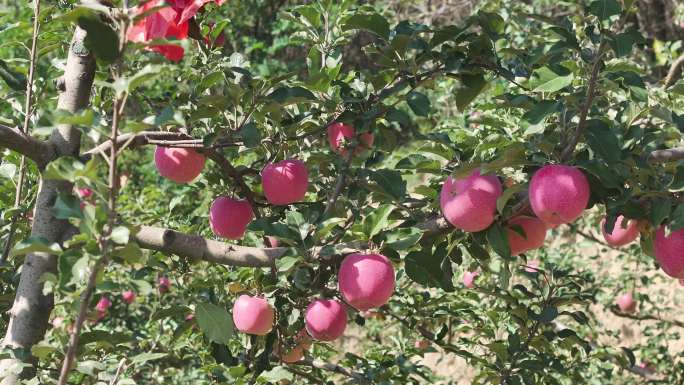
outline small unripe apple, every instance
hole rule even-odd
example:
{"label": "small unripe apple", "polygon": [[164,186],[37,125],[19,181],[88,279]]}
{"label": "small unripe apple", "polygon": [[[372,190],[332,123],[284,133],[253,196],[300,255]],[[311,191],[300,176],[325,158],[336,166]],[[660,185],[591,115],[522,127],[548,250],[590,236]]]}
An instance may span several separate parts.
{"label": "small unripe apple", "polygon": [[665,233],[665,226],[661,226],[656,233],[654,244],[654,251],[656,259],[665,273],[671,277],[680,279],[684,277],[684,229],[682,229],[672,232],[667,237]]}
{"label": "small unripe apple", "polygon": [[477,277],[480,274],[477,272],[473,272],[465,271],[462,280],[465,287],[470,289],[474,287],[474,282]]}
{"label": "small unripe apple", "polygon": [[616,302],[620,310],[625,313],[631,313],[635,312],[637,304],[633,297],[632,293],[625,293],[616,300]]}
{"label": "small unripe apple", "polygon": [[[546,237],[547,229],[546,224],[537,218],[526,216],[519,216],[509,221],[509,225],[506,230],[511,251],[511,255],[514,256],[543,246]],[[511,227],[514,225],[520,226],[524,232],[524,236]]]}
{"label": "small unripe apple", "polygon": [[536,259],[535,259],[528,261],[528,262],[525,267],[525,271],[529,273],[535,273],[539,271],[540,261]]}
{"label": "small unripe apple", "polygon": [[603,218],[600,223],[600,227],[605,240],[609,245],[617,247],[627,245],[636,239],[639,235],[638,220],[630,220],[626,221],[624,216],[621,215],[617,217],[612,233],[607,233],[605,223],[606,225],[606,218]]}
{"label": "small unripe apple", "polygon": [[493,175],[482,176],[479,170],[475,170],[467,178],[457,179],[449,176],[443,185],[440,195],[440,204],[443,215],[453,226],[467,232],[477,232],[488,228],[494,221],[497,199],[502,195],[502,187],[498,178]]}
{"label": "small unripe apple", "polygon": [[[346,158],[348,154],[347,145],[356,136],[354,127],[340,122],[336,122],[328,126],[327,130],[329,143],[332,150]],[[354,149],[354,155],[359,155],[366,148],[371,149],[374,141],[374,135],[371,133],[362,133],[359,137],[360,144]]]}
{"label": "small unripe apple", "polygon": [[160,294],[163,294],[169,291],[171,283],[168,277],[163,276],[158,278],[158,290]]}
{"label": "small unripe apple", "polygon": [[338,275],[338,283],[339,289],[346,301],[357,310],[364,311],[384,305],[389,299],[394,291],[395,281],[394,268],[388,259],[384,255],[378,254],[349,254],[343,261],[340,267]]}
{"label": "small unripe apple", "polygon": [[136,293],[133,291],[129,290],[122,293],[122,298],[127,304],[131,304],[135,301],[136,297]]}
{"label": "small unripe apple", "polygon": [[311,336],[315,339],[323,341],[332,341],[342,336],[345,330],[347,322],[347,314],[343,304],[336,300],[316,299],[307,306],[305,317],[306,329]]}
{"label": "small unripe apple", "polygon": [[255,297],[247,295],[241,295],[235,302],[233,308],[233,320],[236,328],[242,332],[255,335],[265,335],[269,333],[273,326],[275,313],[273,308],[264,297]]}
{"label": "small unripe apple", "polygon": [[155,165],[160,175],[173,181],[179,183],[188,183],[192,181],[201,173],[205,163],[205,157],[192,149],[164,147],[158,146],[155,151]]}
{"label": "small unripe apple", "polygon": [[249,202],[245,200],[238,200],[227,197],[220,197],[215,199],[211,206],[209,220],[212,231],[218,236],[229,239],[239,239],[243,237],[247,227],[254,217],[252,208]]}
{"label": "small unripe apple", "polygon": [[272,164],[266,165],[261,174],[262,178],[263,191],[268,202],[274,205],[286,205],[300,201],[305,197],[308,187],[308,171],[306,165],[301,160],[291,159]]}
{"label": "small unripe apple", "polygon": [[185,320],[186,322],[190,322],[194,321],[195,317],[195,315],[194,313],[190,313],[186,315]]}
{"label": "small unripe apple", "polygon": [[532,209],[537,217],[548,224],[557,225],[573,222],[580,216],[587,206],[590,195],[590,187],[586,176],[577,168],[565,165],[547,165],[538,170],[532,177],[529,188],[529,198]]}

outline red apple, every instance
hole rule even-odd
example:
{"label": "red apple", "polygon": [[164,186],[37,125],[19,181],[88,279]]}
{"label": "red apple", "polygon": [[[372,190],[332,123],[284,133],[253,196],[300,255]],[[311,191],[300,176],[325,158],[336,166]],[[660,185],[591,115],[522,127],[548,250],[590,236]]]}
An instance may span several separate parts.
{"label": "red apple", "polygon": [[616,303],[621,311],[627,313],[631,313],[635,312],[637,304],[633,297],[632,293],[625,293],[616,300]]}
{"label": "red apple", "polygon": [[158,278],[158,290],[160,294],[163,294],[169,291],[171,283],[168,277],[163,276]]}
{"label": "red apple", "polygon": [[457,179],[449,176],[443,185],[440,195],[440,204],[443,215],[453,226],[467,232],[477,232],[488,228],[494,221],[497,199],[502,195],[502,187],[498,178],[493,175],[482,176],[479,170],[475,170],[467,178]]}
{"label": "red apple", "polygon": [[93,190],[89,188],[85,187],[83,188],[79,188],[77,189],[77,193],[81,198],[86,199],[90,198],[92,196],[93,192]]}
{"label": "red apple", "polygon": [[205,157],[192,149],[163,147],[158,146],[155,151],[155,164],[160,175],[173,181],[179,183],[188,183],[195,179],[202,171],[205,163]]}
{"label": "red apple", "polygon": [[349,254],[343,261],[340,267],[338,275],[338,281],[339,289],[346,301],[355,308],[360,311],[364,311],[381,306],[388,302],[394,290],[395,284],[394,268],[390,262],[384,255],[378,254]]}
{"label": "red apple", "polygon": [[626,220],[624,216],[621,215],[617,217],[612,233],[607,233],[605,226],[606,218],[603,218],[600,223],[601,231],[606,242],[610,245],[617,247],[627,245],[636,239],[639,235],[638,220]]}
{"label": "red apple", "polygon": [[230,239],[239,239],[243,237],[247,227],[254,217],[254,214],[251,205],[245,200],[238,200],[227,197],[220,197],[215,199],[211,206],[209,220],[212,231],[218,236]]}
{"label": "red apple", "polygon": [[131,304],[135,301],[136,297],[136,293],[133,291],[129,290],[122,293],[122,298],[127,304]]}
{"label": "red apple", "polygon": [[[327,127],[328,135],[328,139],[331,149],[346,158],[348,154],[347,148],[349,143],[355,136],[355,129],[351,126],[340,122],[336,122]],[[359,137],[360,144],[354,150],[354,155],[359,155],[363,150],[372,148],[374,140],[374,135],[371,133],[362,133]]]}
{"label": "red apple", "polygon": [[[508,221],[509,225],[506,230],[511,251],[511,255],[515,256],[522,253],[539,248],[543,246],[547,232],[547,228],[544,222],[535,217],[519,216]],[[514,225],[520,226],[524,232],[524,236],[522,235],[512,227]]]}
{"label": "red apple", "polygon": [[654,251],[656,259],[665,273],[674,278],[680,279],[684,277],[684,229],[682,229],[672,232],[667,237],[665,233],[665,226],[661,226],[656,233],[654,244]]}
{"label": "red apple", "polygon": [[273,164],[268,163],[262,172],[262,181],[264,194],[269,203],[276,205],[286,205],[300,201],[305,197],[308,187],[308,171],[303,161],[292,159],[283,161]]}
{"label": "red apple", "polygon": [[577,168],[565,165],[547,165],[538,170],[532,177],[529,188],[529,198],[532,209],[538,218],[551,225],[558,225],[575,221],[585,209],[588,203],[590,195],[590,187],[586,176]]}
{"label": "red apple", "polygon": [[414,344],[414,347],[419,350],[425,350],[430,346],[430,342],[428,340],[422,339],[420,340],[416,340]]}
{"label": "red apple", "polygon": [[311,336],[315,339],[323,341],[332,341],[342,336],[346,327],[347,319],[347,314],[343,304],[336,300],[317,299],[310,303],[306,310],[305,319],[306,325],[306,329]]}
{"label": "red apple", "polygon": [[474,282],[475,280],[479,274],[478,272],[471,272],[465,271],[462,280],[465,287],[470,289],[474,287]]}
{"label": "red apple", "polygon": [[273,308],[264,297],[256,297],[245,295],[241,295],[234,304],[233,309],[233,320],[236,328],[242,332],[255,335],[265,335],[269,333],[273,326],[275,313]]}
{"label": "red apple", "polygon": [[274,236],[265,236],[266,240],[266,246],[269,247],[274,248],[279,247],[280,243],[278,238]]}

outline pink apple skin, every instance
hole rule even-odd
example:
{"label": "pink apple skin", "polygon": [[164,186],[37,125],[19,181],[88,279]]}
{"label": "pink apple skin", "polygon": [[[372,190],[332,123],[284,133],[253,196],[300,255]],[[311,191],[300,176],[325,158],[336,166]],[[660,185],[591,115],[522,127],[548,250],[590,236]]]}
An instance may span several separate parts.
{"label": "pink apple skin", "polygon": [[349,254],[343,261],[340,267],[338,275],[338,281],[339,289],[346,301],[356,309],[362,311],[366,311],[370,309],[379,307],[387,303],[393,292],[395,287],[395,278],[394,269],[391,263],[384,255],[378,254]]}
{"label": "pink apple skin", "polygon": [[227,197],[220,197],[215,199],[211,206],[209,220],[212,231],[218,236],[229,239],[239,239],[243,237],[247,227],[254,217],[254,214],[251,205],[245,200],[238,200]]}
{"label": "pink apple skin", "polygon": [[634,241],[639,236],[638,221],[636,220],[628,220],[626,224],[626,228],[623,228],[624,225],[625,217],[621,215],[617,217],[617,218],[611,234],[607,233],[605,228],[606,218],[603,218],[600,223],[600,227],[604,238],[607,243],[612,246],[618,247],[626,245]]}
{"label": "pink apple skin", "polygon": [[573,222],[580,216],[587,206],[590,195],[590,187],[586,176],[577,168],[565,165],[547,165],[538,170],[532,177],[529,188],[529,196],[532,209],[537,217],[548,224],[557,225]]}
{"label": "pink apple skin", "polygon": [[279,247],[280,243],[278,238],[274,236],[265,236],[266,240],[266,244],[268,248],[269,247],[274,248]]}
{"label": "pink apple skin", "polygon": [[463,276],[462,280],[465,287],[470,289],[474,287],[474,282],[476,278],[479,274],[478,272],[470,272],[466,271]]}
{"label": "pink apple skin", "polygon": [[670,233],[668,237],[665,234],[665,227],[661,226],[656,233],[654,244],[654,250],[656,259],[665,273],[674,278],[680,279],[684,278],[684,228]]}
{"label": "pink apple skin", "polygon": [[[506,230],[511,251],[511,255],[514,256],[543,246],[546,237],[547,229],[546,224],[537,218],[526,216],[520,216],[509,220],[509,226]],[[511,225],[518,225],[523,229],[525,236],[522,235],[511,227]]]}
{"label": "pink apple skin", "polygon": [[[343,147],[348,144],[355,135],[355,129],[351,126],[340,122],[336,122],[327,127],[328,137],[328,141],[332,150],[346,158],[348,154],[347,149]],[[359,137],[360,145],[354,149],[354,155],[358,155],[366,149],[372,148],[374,140],[374,135],[371,133],[362,133]]]}
{"label": "pink apple skin", "polygon": [[81,198],[86,199],[91,197],[93,193],[92,189],[86,187],[84,188],[78,188],[77,191],[78,194]]}
{"label": "pink apple skin", "polygon": [[680,285],[680,286],[684,286],[684,278],[680,278],[682,279],[678,279],[678,281]]}
{"label": "pink apple skin", "polygon": [[135,301],[136,297],[136,293],[134,291],[130,291],[130,290],[122,293],[122,298],[127,304],[131,304]]}
{"label": "pink apple skin", "polygon": [[160,277],[158,280],[158,289],[160,294],[163,294],[169,291],[171,283],[168,277]]}
{"label": "pink apple skin", "polygon": [[616,303],[621,311],[627,313],[631,313],[635,312],[637,304],[633,297],[632,293],[625,293],[616,300]]}
{"label": "pink apple skin", "polygon": [[266,335],[271,331],[274,321],[274,310],[271,305],[267,302],[265,298],[259,297],[254,297],[246,295],[241,295],[234,304],[233,309],[233,320],[236,328],[242,332],[254,335]]}
{"label": "pink apple skin", "polygon": [[336,300],[317,299],[310,303],[306,310],[305,318],[306,330],[314,339],[322,341],[332,341],[342,336],[345,330],[347,322],[347,314],[343,304]]}
{"label": "pink apple skin", "polygon": [[205,162],[205,157],[192,149],[163,147],[157,146],[155,152],[155,164],[160,175],[173,181],[179,183],[188,183],[192,181],[202,172]]}
{"label": "pink apple skin", "polygon": [[108,297],[102,297],[98,302],[95,307],[95,309],[99,312],[105,312],[110,308],[112,304]]}
{"label": "pink apple skin", "polygon": [[525,267],[525,271],[529,273],[535,273],[539,271],[540,261],[536,259],[532,260],[530,260]]}
{"label": "pink apple skin", "polygon": [[496,202],[502,193],[502,187],[498,178],[493,175],[482,176],[479,170],[475,170],[467,178],[457,179],[449,176],[443,185],[440,195],[440,204],[443,215],[453,226],[467,232],[477,232],[486,229],[493,223],[496,210]]}
{"label": "pink apple skin", "polygon": [[421,350],[425,350],[430,346],[430,342],[427,340],[422,339],[424,340],[419,340],[415,341],[414,346],[416,349]]}
{"label": "pink apple skin", "polygon": [[62,327],[64,325],[64,321],[65,321],[63,317],[55,317],[51,322],[51,323],[53,327],[58,329]]}
{"label": "pink apple skin", "polygon": [[283,161],[273,164],[268,164],[262,171],[262,182],[264,194],[269,203],[276,205],[286,205],[300,201],[305,197],[308,187],[308,171],[305,163],[299,160],[292,159]]}

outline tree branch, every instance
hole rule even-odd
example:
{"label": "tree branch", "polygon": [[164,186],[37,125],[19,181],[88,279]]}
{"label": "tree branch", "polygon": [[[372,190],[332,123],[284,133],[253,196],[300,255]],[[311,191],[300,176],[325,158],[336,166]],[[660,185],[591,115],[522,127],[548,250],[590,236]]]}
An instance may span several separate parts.
{"label": "tree branch", "polygon": [[652,163],[664,163],[671,162],[679,160],[684,159],[684,146],[675,148],[663,150],[656,150],[651,152],[648,156],[648,161]]}
{"label": "tree branch", "polygon": [[24,133],[20,129],[9,127],[4,125],[0,125],[0,146],[4,147],[23,155],[35,162],[40,169],[44,168],[54,156],[54,149],[46,142],[38,140]]}
{"label": "tree branch", "polygon": [[192,235],[164,228],[148,226],[143,226],[133,238],[141,248],[154,250],[167,253],[171,253],[197,261],[206,261],[224,265],[246,267],[268,267],[272,265],[274,260],[284,255],[288,249],[283,247],[275,248],[260,248],[240,246],[207,239],[197,235]]}
{"label": "tree branch", "polygon": [[614,314],[619,317],[642,321],[641,320],[655,321],[662,322],[682,328],[684,328],[684,322],[678,320],[672,319],[664,319],[653,315],[647,314],[626,313],[621,311],[613,306],[608,309]]}
{"label": "tree branch", "polygon": [[681,55],[673,62],[667,75],[664,80],[664,88],[666,89],[673,85],[677,81],[681,74],[681,69],[684,64],[684,55]]}
{"label": "tree branch", "polygon": [[304,365],[323,370],[332,372],[343,375],[353,380],[358,383],[367,384],[371,384],[371,382],[365,378],[362,374],[355,372],[350,371],[343,367],[339,365],[324,361],[316,360],[305,359],[296,364]]}

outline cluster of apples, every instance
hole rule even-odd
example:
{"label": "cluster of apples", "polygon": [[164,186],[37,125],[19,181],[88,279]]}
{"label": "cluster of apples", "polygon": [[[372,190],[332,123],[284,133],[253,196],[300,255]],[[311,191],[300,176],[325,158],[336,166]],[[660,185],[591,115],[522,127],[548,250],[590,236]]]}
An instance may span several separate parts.
{"label": "cluster of apples", "polygon": [[[395,285],[395,271],[388,258],[380,254],[357,254],[346,255],[338,271],[338,288],[345,302],[336,299],[318,298],[310,302],[305,312],[305,329],[298,334],[295,347],[288,349],[278,349],[281,360],[289,363],[301,360],[305,352],[312,345],[309,337],[321,341],[333,341],[342,336],[346,328],[348,318],[346,308],[346,304],[361,312],[380,307],[388,302],[394,291]],[[275,317],[275,310],[263,296],[241,295],[234,304],[232,314],[235,327],[242,332],[255,335],[266,335],[272,330]]]}
{"label": "cluster of apples", "polygon": [[[347,303],[361,312],[381,306],[388,301],[394,290],[394,268],[385,256],[378,254],[353,254],[346,257],[341,265],[338,277],[339,289]],[[335,299],[320,298],[312,301],[307,308],[305,316],[306,331],[302,331],[296,338],[297,345],[292,349],[280,349],[278,353],[284,362],[295,362],[300,360],[311,344],[308,335],[320,341],[332,341],[343,335],[347,322],[347,314],[344,303]],[[303,200],[308,189],[308,170],[304,162],[296,159],[287,159],[279,162],[267,164],[261,172],[262,189],[266,200],[272,205],[288,205]],[[217,236],[229,239],[241,239],[254,216],[253,209],[248,201],[222,196],[215,199],[210,207],[209,218],[210,227]],[[158,146],[155,151],[155,164],[160,175],[177,183],[189,183],[199,176],[205,166],[205,156],[191,149],[162,147]],[[261,296],[241,295],[234,303],[233,318],[236,328],[245,333],[256,335],[266,335],[274,327],[275,311],[265,298]],[[346,158],[351,150],[355,156],[373,145],[374,137],[372,133],[363,133],[357,136],[360,145],[350,150],[349,145],[357,135],[354,127],[337,121],[327,127],[328,141],[332,151]],[[277,247],[278,240],[267,236],[270,247]]]}
{"label": "cluster of apples", "polygon": [[[543,246],[548,229],[562,224],[574,222],[586,208],[590,195],[590,187],[586,176],[577,168],[566,165],[545,165],[532,176],[528,190],[530,205],[536,217],[521,215],[508,220],[506,231],[512,255],[517,255]],[[449,176],[443,185],[440,196],[440,204],[444,217],[455,227],[467,232],[478,232],[486,229],[495,221],[496,203],[502,193],[502,186],[498,177],[491,175],[481,175],[480,170],[475,170],[467,177],[459,179]],[[668,275],[680,281],[684,280],[684,229],[678,230],[666,235],[666,228],[664,224],[655,232],[654,254],[663,271]],[[601,221],[600,228],[606,243],[614,247],[624,246],[634,241],[640,234],[639,221],[619,215],[616,220],[614,227],[610,233],[606,229],[606,217]],[[619,308],[624,312],[634,312],[637,306],[632,293],[625,293],[616,301]],[[477,272],[465,272],[463,279],[464,287],[473,288]],[[524,231],[523,235],[512,227],[517,225]],[[535,271],[531,267],[528,271]]]}
{"label": "cluster of apples", "polygon": [[[531,179],[529,189],[529,199],[532,210],[536,216],[519,215],[509,220],[506,227],[506,232],[512,255],[517,255],[543,246],[548,229],[564,223],[571,223],[579,217],[587,206],[590,195],[590,189],[588,181],[584,174],[575,167],[564,165],[547,165],[538,170]],[[459,179],[449,176],[443,185],[440,195],[440,206],[444,216],[453,226],[466,232],[477,232],[487,229],[495,220],[497,199],[504,193],[499,178],[494,175],[481,175],[480,170],[476,169],[469,176]],[[523,233],[518,232],[516,228],[521,228]]]}
{"label": "cluster of apples", "polygon": [[[295,159],[286,159],[279,162],[266,164],[261,173],[262,187],[264,195],[269,204],[278,206],[287,205],[301,201],[305,196],[308,189],[308,169],[303,161]],[[215,235],[223,238],[236,240],[242,238],[249,224],[254,218],[253,208],[248,201],[226,196],[222,196],[215,199],[210,207],[209,220],[210,226]],[[199,176],[205,165],[205,156],[189,148],[175,148],[158,146],[155,151],[155,165],[160,175],[177,183],[189,183]],[[333,151],[345,157],[348,153],[347,145],[357,134],[352,126],[338,122],[327,127],[328,140]],[[353,153],[358,155],[366,148],[370,148],[374,140],[373,133],[361,133],[358,140],[362,145],[355,148]]]}

